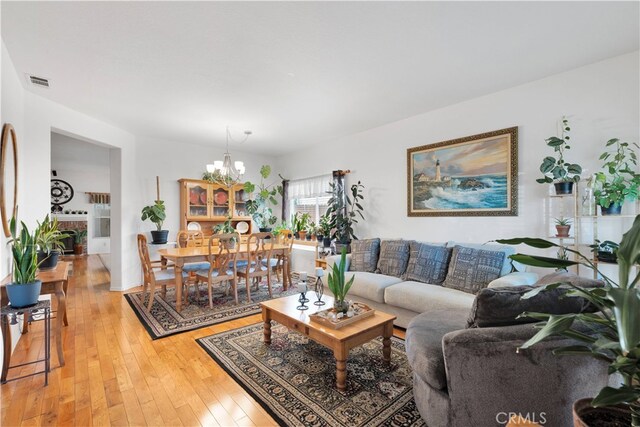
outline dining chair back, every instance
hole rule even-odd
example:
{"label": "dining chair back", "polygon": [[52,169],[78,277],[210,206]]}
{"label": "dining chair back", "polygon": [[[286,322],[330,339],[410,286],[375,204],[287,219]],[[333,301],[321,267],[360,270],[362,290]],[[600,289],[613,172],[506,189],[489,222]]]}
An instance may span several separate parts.
{"label": "dining chair back", "polygon": [[251,283],[253,280],[256,291],[263,276],[267,278],[267,284],[270,298],[272,297],[271,276],[272,267],[270,267],[271,263],[272,245],[275,241],[272,234],[268,232],[252,233],[247,240],[247,265],[239,266],[237,272],[238,276],[245,279],[248,297],[250,300]]}
{"label": "dining chair back", "polygon": [[236,263],[238,251],[235,249],[235,245],[240,245],[240,235],[237,233],[215,234],[210,237],[208,241],[208,258],[209,268],[206,270],[199,270],[196,274],[199,280],[207,281],[209,301],[210,308],[213,308],[213,301],[212,297],[214,285],[225,282],[229,282],[234,295],[236,304],[238,304],[238,299],[236,269]]}
{"label": "dining chair back", "polygon": [[[277,237],[277,243],[288,247],[287,251],[280,252],[274,255],[269,261],[272,272],[275,272],[279,283],[281,280],[281,275],[288,274],[288,271],[285,271],[287,261],[291,259],[292,248],[294,241],[294,233],[290,230],[285,229],[280,231]],[[262,262],[266,265],[266,261]],[[287,281],[282,282],[287,284]]]}
{"label": "dining chair back", "polygon": [[155,295],[155,290],[156,286],[161,286],[163,299],[166,297],[166,286],[169,284],[175,284],[175,274],[174,269],[162,264],[161,261],[151,261],[149,254],[146,237],[142,234],[137,234],[137,247],[143,273],[143,291],[148,291],[148,299],[147,312],[151,309]]}

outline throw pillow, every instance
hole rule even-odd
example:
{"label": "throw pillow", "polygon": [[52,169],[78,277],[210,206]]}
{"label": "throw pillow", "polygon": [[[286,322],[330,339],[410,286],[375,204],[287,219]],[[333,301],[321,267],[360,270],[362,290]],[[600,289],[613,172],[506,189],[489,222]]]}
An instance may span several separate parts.
{"label": "throw pillow", "polygon": [[500,275],[501,270],[504,263],[505,253],[500,251],[492,251],[465,247],[457,245],[453,249],[451,260],[446,278],[443,285],[445,287],[460,290],[469,293],[475,294],[480,290],[484,288],[493,280],[497,279]]}
{"label": "throw pillow", "polygon": [[435,246],[423,243],[412,241],[410,244],[410,255],[408,265],[403,280],[413,280],[434,285],[442,285],[445,279],[449,262],[451,257],[452,249],[442,246]]}
{"label": "throw pillow", "polygon": [[515,319],[524,312],[537,312],[555,314],[563,314],[589,312],[595,311],[595,307],[591,305],[589,301],[581,297],[566,296],[567,288],[560,288],[543,291],[528,299],[521,299],[524,294],[538,286],[561,282],[568,282],[583,287],[597,287],[605,285],[602,281],[587,279],[565,272],[551,274],[542,278],[537,285],[529,286],[519,286],[482,289],[475,298],[467,323],[467,328],[496,327],[536,322],[538,320],[526,317]]}
{"label": "throw pillow", "polygon": [[397,277],[401,277],[405,273],[409,259],[410,251],[410,242],[403,240],[385,240],[381,242],[379,261],[378,261],[376,273]]}
{"label": "throw pillow", "polygon": [[374,239],[356,240],[351,241],[351,261],[349,271],[375,272],[377,266],[380,249],[380,241],[379,237]]}

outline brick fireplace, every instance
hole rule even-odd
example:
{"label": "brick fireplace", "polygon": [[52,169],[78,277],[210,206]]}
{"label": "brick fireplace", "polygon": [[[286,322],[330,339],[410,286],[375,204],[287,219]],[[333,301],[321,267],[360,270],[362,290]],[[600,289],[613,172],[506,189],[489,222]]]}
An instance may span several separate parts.
{"label": "brick fireplace", "polygon": [[[88,223],[85,216],[71,215],[56,215],[58,220],[59,230],[63,231],[82,230],[87,230]],[[74,239],[72,235],[71,237],[62,242],[65,245],[64,254],[73,254],[74,250]],[[87,236],[85,236],[82,241],[84,253],[86,253],[87,247]]]}

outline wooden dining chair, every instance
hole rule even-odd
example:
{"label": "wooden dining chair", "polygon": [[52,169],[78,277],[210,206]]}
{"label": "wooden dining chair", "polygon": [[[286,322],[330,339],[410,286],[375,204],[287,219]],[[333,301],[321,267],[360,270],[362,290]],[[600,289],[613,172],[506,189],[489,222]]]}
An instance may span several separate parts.
{"label": "wooden dining chair", "polygon": [[245,279],[248,298],[250,302],[251,282],[255,285],[256,291],[262,278],[266,276],[269,295],[272,299],[271,274],[272,268],[268,267],[270,264],[272,250],[271,247],[274,240],[272,234],[268,232],[255,233],[250,235],[247,241],[247,259],[248,263],[246,265],[237,267],[237,276]]}
{"label": "wooden dining chair", "polygon": [[238,252],[235,248],[231,249],[232,242],[239,246],[240,238],[239,233],[228,233],[226,234],[217,234],[210,237],[208,243],[208,260],[209,268],[205,270],[200,270],[196,272],[197,280],[207,281],[208,287],[209,306],[213,309],[213,301],[212,297],[213,291],[213,286],[221,283],[228,282],[234,294],[235,303],[238,304],[237,278],[236,271],[236,261]]}
{"label": "wooden dining chair", "polygon": [[[276,239],[278,244],[286,245],[288,248],[285,253],[281,253],[273,254],[273,257],[269,260],[269,264],[271,267],[273,273],[275,271],[278,282],[282,281],[281,280],[281,274],[284,275],[285,273],[284,265],[287,260],[290,260],[292,248],[294,241],[294,233],[290,230],[281,230]],[[263,265],[267,265],[267,260],[263,260]]]}
{"label": "wooden dining chair", "polygon": [[[154,261],[150,260],[146,237],[142,234],[138,234],[137,239],[138,251],[143,273],[143,292],[149,292],[149,299],[146,311],[150,311],[154,299],[156,286],[162,286],[162,297],[166,299],[166,291],[167,285],[175,285],[175,272],[172,265],[164,264],[160,260]],[[183,271],[183,277],[186,275]]]}
{"label": "wooden dining chair", "polygon": [[[195,286],[196,298],[200,299],[199,287],[199,283],[197,279],[196,272],[202,270],[208,270],[210,266],[208,262],[192,262],[183,264],[183,272],[186,272],[188,276],[185,280],[186,289],[185,298],[185,303],[188,303],[188,292],[189,286]],[[180,230],[177,235],[176,239],[178,247],[182,248],[191,247],[202,247],[206,241],[203,232],[199,230]]]}

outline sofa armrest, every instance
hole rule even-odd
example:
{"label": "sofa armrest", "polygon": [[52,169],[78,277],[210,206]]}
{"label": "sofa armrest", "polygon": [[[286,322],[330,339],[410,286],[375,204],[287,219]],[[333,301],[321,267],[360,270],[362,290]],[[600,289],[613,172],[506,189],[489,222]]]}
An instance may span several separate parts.
{"label": "sofa armrest", "polygon": [[[608,383],[607,363],[587,356],[557,356],[552,354],[552,349],[576,342],[565,338],[552,338],[525,350],[516,350],[521,345],[537,331],[533,324],[458,330],[445,335],[442,340],[448,393],[451,403],[452,425],[458,426],[479,425],[502,425],[496,417],[500,414],[512,412],[546,417],[548,425],[571,425],[571,406],[574,401],[586,396],[593,396]],[[544,421],[539,418],[531,421]]]}
{"label": "sofa armrest", "polygon": [[535,284],[539,278],[538,274],[531,272],[513,272],[498,278],[494,280],[489,283],[488,288],[494,288],[510,286],[529,286]]}
{"label": "sofa armrest", "polygon": [[[338,263],[339,264],[341,257],[341,255],[334,255],[326,257],[327,265],[327,269],[331,270],[332,269],[334,264]],[[346,257],[346,262],[345,271],[348,271],[349,269],[351,258],[351,254],[347,254]]]}

